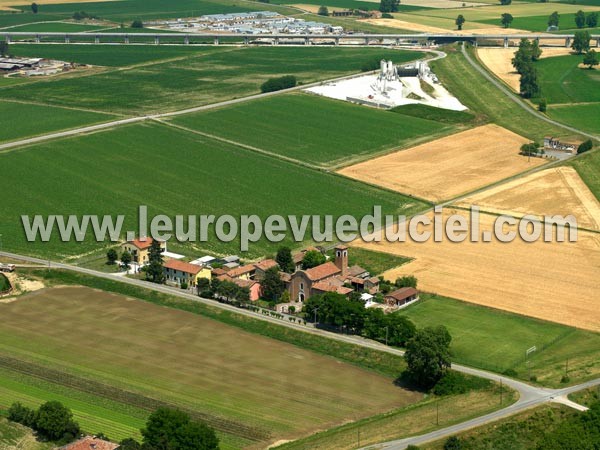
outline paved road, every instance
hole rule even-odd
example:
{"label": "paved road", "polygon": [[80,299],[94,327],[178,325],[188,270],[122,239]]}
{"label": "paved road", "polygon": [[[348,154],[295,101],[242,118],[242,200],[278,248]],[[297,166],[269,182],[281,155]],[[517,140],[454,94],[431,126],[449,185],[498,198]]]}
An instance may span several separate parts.
{"label": "paved road", "polygon": [[[524,410],[547,402],[556,401],[580,409],[580,405],[565,401],[564,397],[571,393],[594,386],[600,385],[600,379],[592,380],[582,384],[562,389],[551,389],[538,387],[494,373],[457,364],[452,364],[453,369],[466,374],[477,376],[501,383],[517,391],[519,395],[518,401],[510,406],[486,415],[426,434],[410,438],[392,441],[374,446],[365,447],[371,449],[377,448],[399,450],[411,444],[416,445],[441,438],[512,415]],[[0,256],[22,261],[28,264],[36,264],[55,269],[61,269],[128,284],[198,302],[246,316],[273,323],[307,333],[323,336],[333,340],[344,342],[401,356],[405,353],[401,350],[386,346],[380,343],[357,336],[338,334],[315,328],[311,325],[303,325],[265,315],[251,311],[237,308],[231,305],[219,303],[214,300],[202,298],[184,291],[163,285],[158,285],[139,280],[80,267],[7,252],[0,252]]]}

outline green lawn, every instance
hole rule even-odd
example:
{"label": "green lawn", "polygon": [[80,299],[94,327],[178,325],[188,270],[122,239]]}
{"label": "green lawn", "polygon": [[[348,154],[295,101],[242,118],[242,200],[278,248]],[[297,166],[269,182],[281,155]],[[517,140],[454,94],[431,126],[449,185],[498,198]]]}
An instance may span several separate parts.
{"label": "green lawn", "polygon": [[[548,17],[554,10],[549,6],[547,15],[531,16],[515,16],[513,21],[511,24],[511,28],[519,29],[537,32],[545,32],[548,27]],[[575,19],[575,12],[571,13],[563,13],[559,14],[559,33],[567,30],[576,28]],[[500,17],[494,19],[480,20],[477,22],[498,26],[500,26]]]}
{"label": "green lawn", "polygon": [[106,26],[60,22],[45,22],[43,23],[27,24],[16,26],[4,31],[17,32],[72,32],[70,33],[92,31],[102,29],[106,29]]}
{"label": "green lawn", "polygon": [[372,276],[377,276],[390,269],[398,267],[411,261],[411,258],[404,257],[375,251],[368,250],[356,247],[352,247],[349,251],[349,265],[358,265],[370,272]]}
{"label": "green lawn", "polygon": [[[118,1],[90,2],[86,3],[70,3],[47,5],[40,5],[40,13],[44,13],[67,16],[71,16],[76,11],[84,11],[91,15],[95,15],[103,19],[128,22],[138,18],[145,20],[160,18],[171,18],[192,17],[210,14],[279,9],[268,4],[258,3],[254,4],[245,2],[242,6],[233,0],[122,0]],[[29,5],[17,7],[25,11],[31,10]]]}
{"label": "green lawn", "polygon": [[115,118],[115,116],[85,111],[14,102],[0,101],[0,114],[3,118],[3,125],[0,129],[0,142],[5,142],[67,129],[108,121]]}
{"label": "green lawn", "polygon": [[[362,1],[358,0],[304,0],[300,1],[296,0],[275,0],[271,3],[280,4],[299,4],[297,3],[313,5],[325,5],[330,8],[343,9],[377,10],[379,7],[379,3],[375,2]],[[399,11],[414,11],[428,8],[417,6],[401,4],[397,6]]]}
{"label": "green lawn", "polygon": [[384,150],[409,144],[413,145],[418,139],[430,138],[451,128],[436,122],[364,107],[336,100],[304,94],[293,94],[277,96],[236,105],[212,111],[177,117],[174,123],[196,130],[253,146],[275,154],[325,167],[329,167],[374,155]]}
{"label": "green lawn", "polygon": [[123,46],[105,45],[83,46],[60,44],[53,45],[39,44],[12,44],[9,49],[16,55],[26,57],[41,57],[91,65],[117,67],[127,67],[132,65],[188,56],[203,54],[212,51],[219,51],[219,49],[205,48],[151,46]]}
{"label": "green lawn", "polygon": [[[0,154],[3,175],[0,179],[0,188],[6,190],[19,186],[19,196],[7,196],[0,208],[0,215],[5,218],[0,225],[4,248],[18,252],[51,256],[57,258],[104,248],[89,237],[84,243],[62,243],[55,239],[48,243],[26,243],[19,216],[23,214],[127,214],[124,230],[136,229],[138,205],[148,205],[150,214],[217,214],[257,214],[264,217],[273,214],[331,214],[335,216],[350,214],[360,217],[372,211],[373,205],[381,205],[385,214],[410,213],[424,208],[424,203],[393,193],[380,190],[334,175],[312,170],[159,124],[120,127],[112,131],[47,143],[19,151]],[[223,243],[213,239],[199,245],[205,250],[218,253],[239,251],[239,242]],[[260,256],[274,251],[280,244],[263,241],[251,246],[248,256]],[[192,256],[190,245],[186,244],[184,250]],[[35,179],[35,183],[25,183],[29,179]]]}
{"label": "green lawn", "polygon": [[[0,90],[0,98],[42,101],[57,106],[92,106],[97,110],[135,115],[160,112],[216,102],[259,92],[260,85],[270,77],[289,74],[295,75],[300,83],[306,83],[360,71],[365,61],[384,58],[393,58],[398,61],[417,59],[423,54],[409,51],[404,52],[388,49],[348,48],[222,48],[208,47],[185,58],[126,70],[106,72],[94,75],[47,80],[25,86],[10,86]],[[102,58],[114,60],[122,49],[131,54],[130,47],[113,47],[108,50],[114,52],[113,56],[106,55],[107,50],[101,51]],[[91,55],[86,57],[86,61],[93,62]],[[174,58],[182,55],[175,53]],[[62,52],[62,48],[53,52]]]}
{"label": "green lawn", "polygon": [[53,21],[64,19],[64,17],[57,15],[53,15],[41,13],[37,14],[27,13],[0,13],[0,29],[17,25],[40,22]]}
{"label": "green lawn", "polygon": [[570,361],[569,375],[573,383],[597,376],[600,372],[600,362],[598,358],[600,350],[600,334],[585,331],[565,326],[446,298],[424,294],[422,301],[399,313],[407,316],[419,326],[445,325],[452,336],[451,351],[455,362],[499,372],[503,372],[509,369],[515,370],[520,378],[527,378],[528,370],[525,364],[525,350],[535,345],[539,349],[531,358],[531,373],[537,376],[539,382],[552,386],[559,386],[567,357]]}
{"label": "green lawn", "polygon": [[586,184],[600,201],[600,152],[596,151],[595,152],[585,155],[569,163],[571,164],[577,171]]}
{"label": "green lawn", "polygon": [[547,114],[552,118],[556,120],[579,128],[589,133],[600,135],[600,102],[595,102],[597,103],[564,105],[558,106],[549,105],[547,109]]}
{"label": "green lawn", "polygon": [[441,80],[445,87],[473,112],[477,114],[479,122],[486,121],[491,121],[521,135],[540,141],[546,134],[559,137],[573,134],[565,130],[543,121],[527,112],[501,92],[470,65],[458,50],[453,47],[448,49],[448,58],[432,62],[432,68]]}

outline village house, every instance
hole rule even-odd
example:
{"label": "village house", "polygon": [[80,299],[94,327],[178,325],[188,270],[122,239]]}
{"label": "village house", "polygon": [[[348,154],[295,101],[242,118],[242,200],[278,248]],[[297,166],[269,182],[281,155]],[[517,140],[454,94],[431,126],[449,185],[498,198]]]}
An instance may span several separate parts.
{"label": "village house", "polygon": [[254,279],[261,281],[260,280],[264,279],[266,272],[270,269],[278,266],[277,262],[272,259],[266,259],[254,264],[255,270]]}
{"label": "village house", "polygon": [[202,266],[172,259],[165,262],[163,266],[163,270],[167,283],[180,285],[185,283],[190,287],[194,287],[198,285],[198,280],[202,278],[211,279],[211,269],[206,266]]}
{"label": "village house", "polygon": [[[154,239],[150,237],[144,237],[128,241],[122,245],[122,250],[130,253],[132,257],[132,262],[140,265],[144,265],[148,264],[149,260],[149,251]],[[166,243],[163,241],[159,241],[161,249],[164,252],[166,248]]]}
{"label": "village house", "polygon": [[116,450],[120,447],[119,445],[106,440],[100,439],[94,436],[86,436],[78,440],[62,447],[58,448],[58,450]]}
{"label": "village house", "polygon": [[235,284],[241,288],[247,288],[249,292],[249,301],[256,301],[260,299],[262,293],[261,286],[259,282],[254,280],[241,278],[231,278],[228,272],[224,274],[217,277],[218,280],[231,282]]}
{"label": "village house", "polygon": [[394,308],[402,308],[412,302],[419,300],[419,295],[418,291],[414,288],[410,287],[405,287],[396,290],[385,295],[384,300],[387,306]]}
{"label": "village house", "polygon": [[577,153],[577,148],[581,142],[562,142],[558,139],[547,135],[544,139],[544,148],[547,149],[566,152],[568,153],[575,154]]}

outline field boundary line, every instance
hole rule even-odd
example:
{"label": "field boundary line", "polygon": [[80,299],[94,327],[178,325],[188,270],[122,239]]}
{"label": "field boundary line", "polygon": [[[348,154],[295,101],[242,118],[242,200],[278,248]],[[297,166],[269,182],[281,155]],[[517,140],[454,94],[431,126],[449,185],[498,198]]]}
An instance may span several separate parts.
{"label": "field boundary line", "polygon": [[125,118],[129,116],[121,113],[114,113],[102,111],[86,108],[82,108],[70,106],[66,106],[56,105],[33,101],[27,100],[14,99],[10,99],[0,98],[0,103],[6,102],[22,104],[27,105],[42,106],[46,107],[63,109],[75,111],[87,112],[105,115],[109,116],[120,117]]}

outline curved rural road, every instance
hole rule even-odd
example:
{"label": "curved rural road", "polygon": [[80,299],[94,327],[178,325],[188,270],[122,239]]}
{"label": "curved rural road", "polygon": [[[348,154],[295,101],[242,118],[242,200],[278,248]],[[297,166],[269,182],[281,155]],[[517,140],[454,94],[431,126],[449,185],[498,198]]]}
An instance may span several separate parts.
{"label": "curved rural road", "polygon": [[[571,393],[591,387],[600,385],[600,378],[574,386],[562,389],[551,389],[538,387],[498,374],[457,364],[451,364],[454,370],[467,374],[484,378],[501,383],[517,391],[519,395],[518,401],[500,410],[448,427],[418,436],[387,442],[364,448],[367,449],[389,449],[398,450],[403,449],[410,445],[416,445],[438,439],[515,414],[526,409],[548,402],[559,402],[578,409],[583,409],[580,405],[567,401],[566,396]],[[247,316],[304,332],[323,336],[333,340],[344,342],[401,356],[405,355],[403,351],[386,345],[357,336],[338,334],[319,329],[311,325],[303,325],[276,318],[197,296],[168,286],[155,284],[144,281],[62,263],[6,252],[0,252],[0,256],[55,269],[61,269],[140,287],[194,301]]]}

